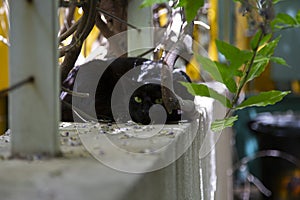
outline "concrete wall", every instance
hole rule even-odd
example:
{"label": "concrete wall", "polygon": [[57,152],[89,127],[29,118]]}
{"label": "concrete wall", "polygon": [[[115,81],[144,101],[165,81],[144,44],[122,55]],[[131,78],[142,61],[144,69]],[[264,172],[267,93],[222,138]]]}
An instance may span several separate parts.
{"label": "concrete wall", "polygon": [[[10,151],[10,133],[0,137],[0,154],[2,159],[0,163],[0,186],[1,200],[69,199],[76,200],[89,199],[111,200],[170,199],[174,200],[191,199],[218,199],[230,199],[231,191],[227,189],[230,185],[226,172],[230,165],[230,154],[229,135],[223,134],[217,143],[206,156],[202,156],[200,150],[207,137],[207,116],[200,122],[186,123],[178,125],[166,125],[152,137],[146,138],[147,128],[139,132],[136,126],[129,125],[125,130],[114,125],[96,124],[62,124],[60,130],[60,140],[63,157],[59,158],[47,159],[37,155],[28,160],[9,159]],[[166,147],[160,149],[161,145]],[[200,129],[196,129],[200,124]]]}

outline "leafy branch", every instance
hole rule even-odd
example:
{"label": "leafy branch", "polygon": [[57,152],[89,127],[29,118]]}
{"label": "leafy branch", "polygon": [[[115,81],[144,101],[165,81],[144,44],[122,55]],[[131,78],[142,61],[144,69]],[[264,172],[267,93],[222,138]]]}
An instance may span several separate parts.
{"label": "leafy branch", "polygon": [[[274,56],[274,51],[281,37],[273,39],[272,32],[290,28],[296,28],[300,26],[300,10],[295,17],[284,13],[280,13],[275,16],[273,6],[281,0],[266,0],[262,1],[252,0],[234,0],[232,1],[241,3],[241,12],[247,19],[249,23],[249,30],[253,35],[250,45],[251,50],[242,50],[234,46],[223,41],[217,40],[216,45],[219,52],[226,58],[226,62],[213,61],[210,59],[197,54],[195,56],[198,62],[205,71],[210,74],[212,78],[216,81],[224,84],[228,90],[233,96],[231,99],[202,83],[182,83],[192,95],[196,95],[209,97],[218,101],[229,109],[223,119],[217,120],[211,124],[212,131],[219,131],[227,127],[231,127],[238,118],[238,115],[231,115],[237,110],[255,106],[263,106],[272,105],[282,100],[290,91],[279,91],[275,90],[263,92],[248,98],[240,102],[240,95],[247,84],[262,74],[270,62],[274,62],[283,65],[287,66],[286,61],[282,58]],[[184,9],[187,21],[190,22],[193,20],[204,1],[197,1],[197,5],[194,0],[180,0],[175,2]],[[149,6],[158,3],[165,3],[170,2],[167,0],[144,0],[141,6]]]}
{"label": "leafy branch", "polygon": [[[250,64],[246,64],[245,71],[246,72],[244,72],[238,87],[237,90],[237,91],[233,99],[232,103],[234,106],[237,102],[239,98],[241,92],[243,88],[246,84],[248,79],[249,79],[250,72],[253,67],[255,58],[256,58],[258,50],[259,45],[263,37],[263,35],[261,31],[259,34],[259,38],[256,45],[253,50],[253,53],[249,62],[248,63]],[[231,112],[227,112],[225,117],[227,117],[230,113]],[[228,110],[231,111],[232,109]]]}
{"label": "leafy branch", "polygon": [[[280,39],[280,37],[272,39],[272,33],[267,33],[271,30],[280,30],[292,27],[292,28],[299,27],[300,23],[300,10],[295,17],[280,13],[273,19],[270,18],[274,2],[270,1],[269,2],[265,1],[265,5],[261,5],[256,7],[247,1],[240,0],[241,3],[247,3],[243,5],[249,14],[249,19],[254,19],[254,15],[259,15],[260,18],[256,24],[256,33],[250,42],[251,50],[241,50],[230,44],[220,41],[216,41],[218,51],[226,58],[227,63],[222,63],[215,61],[213,61],[200,55],[196,56],[198,61],[207,72],[217,81],[223,83],[226,87],[233,95],[232,101],[222,94],[215,95],[217,92],[210,88],[201,84],[182,84],[190,91],[195,90],[192,94],[210,97],[218,101],[228,108],[227,112],[224,119],[217,120],[211,124],[211,129],[214,131],[219,131],[227,127],[231,127],[238,118],[237,115],[232,116],[234,111],[248,107],[257,106],[263,106],[272,105],[282,100],[290,91],[280,91],[274,90],[260,93],[250,97],[238,104],[240,97],[240,95],[247,83],[260,76],[270,62],[275,62],[282,65],[287,65],[286,61],[282,58],[273,56],[276,47]],[[206,93],[210,90],[210,94]],[[271,25],[272,29],[269,26]]]}

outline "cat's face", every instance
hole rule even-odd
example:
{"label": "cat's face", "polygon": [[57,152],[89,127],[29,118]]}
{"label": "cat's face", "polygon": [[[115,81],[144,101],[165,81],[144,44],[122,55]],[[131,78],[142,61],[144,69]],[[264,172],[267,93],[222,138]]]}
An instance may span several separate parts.
{"label": "cat's face", "polygon": [[133,121],[144,124],[148,124],[152,121],[151,120],[149,116],[149,111],[151,107],[152,106],[156,104],[163,105],[162,97],[161,92],[161,86],[157,84],[147,84],[140,87],[132,94],[130,98],[129,109],[130,115]]}
{"label": "cat's face", "polygon": [[[144,124],[146,125],[151,123],[158,124],[167,122],[170,123],[174,123],[180,121],[183,113],[179,110],[174,110],[170,113],[168,113],[163,103],[161,89],[161,85],[157,84],[145,84],[137,89],[130,97],[129,108],[129,112],[132,120],[138,123]],[[155,105],[159,105],[157,109],[151,110],[158,113],[154,113],[154,121],[151,121],[149,114],[152,115],[149,112],[150,108]]]}

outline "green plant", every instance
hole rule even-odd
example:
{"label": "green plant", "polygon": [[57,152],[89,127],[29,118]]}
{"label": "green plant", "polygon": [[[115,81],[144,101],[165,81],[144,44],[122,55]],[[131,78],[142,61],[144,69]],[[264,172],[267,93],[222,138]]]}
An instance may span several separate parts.
{"label": "green plant", "polygon": [[[288,28],[300,27],[300,10],[295,17],[284,13],[280,13],[275,16],[273,8],[273,5],[281,1],[277,0],[233,0],[242,4],[242,11],[243,15],[247,16],[251,25],[250,29],[255,33],[250,43],[251,50],[242,50],[234,46],[223,41],[217,40],[216,43],[218,51],[226,57],[226,62],[213,61],[200,55],[196,55],[197,60],[207,72],[211,75],[213,79],[224,84],[233,95],[232,100],[203,84],[195,83],[181,83],[187,88],[189,92],[195,95],[210,97],[217,100],[223,104],[228,110],[224,118],[213,122],[210,128],[214,131],[219,131],[227,127],[231,127],[238,118],[238,115],[233,115],[234,111],[253,106],[262,106],[271,105],[281,101],[283,97],[290,93],[289,91],[281,91],[275,90],[262,92],[238,103],[242,91],[245,86],[254,79],[260,76],[265,69],[269,62],[275,62],[279,64],[287,66],[286,61],[282,58],[274,56],[274,51],[281,37],[272,38],[273,32]],[[177,5],[185,7],[185,14],[189,15],[186,19],[190,22],[195,15],[195,6],[199,9],[200,5],[194,5],[192,10],[189,6],[194,0],[183,0]],[[149,5],[153,3],[169,2],[166,0],[145,0],[143,5]],[[203,0],[200,4],[203,5]]]}

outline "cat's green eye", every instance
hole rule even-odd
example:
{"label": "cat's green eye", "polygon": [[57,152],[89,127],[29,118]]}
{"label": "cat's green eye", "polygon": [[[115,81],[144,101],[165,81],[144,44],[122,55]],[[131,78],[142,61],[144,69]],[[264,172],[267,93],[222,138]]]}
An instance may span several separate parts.
{"label": "cat's green eye", "polygon": [[155,99],[155,103],[158,104],[162,104],[163,102],[162,98],[158,98],[160,99]]}
{"label": "cat's green eye", "polygon": [[137,103],[141,103],[142,101],[142,99],[140,97],[136,96],[135,95],[134,99]]}

